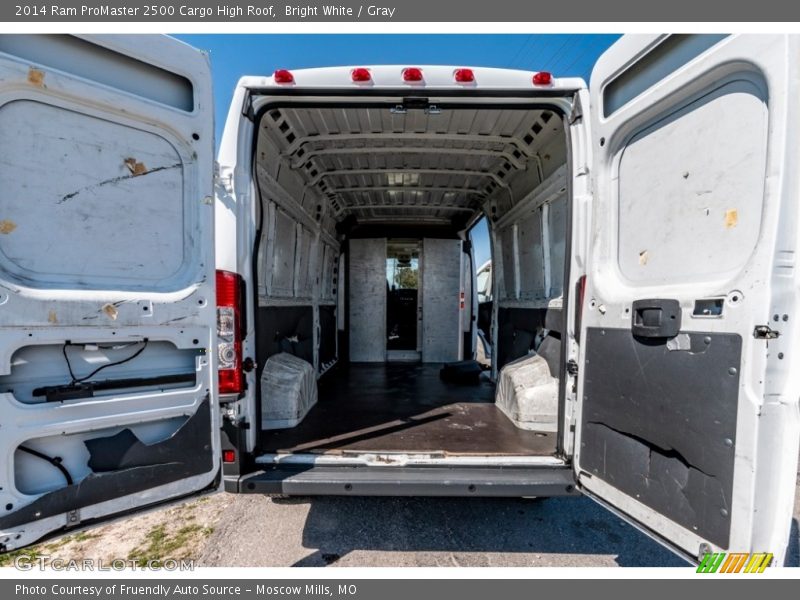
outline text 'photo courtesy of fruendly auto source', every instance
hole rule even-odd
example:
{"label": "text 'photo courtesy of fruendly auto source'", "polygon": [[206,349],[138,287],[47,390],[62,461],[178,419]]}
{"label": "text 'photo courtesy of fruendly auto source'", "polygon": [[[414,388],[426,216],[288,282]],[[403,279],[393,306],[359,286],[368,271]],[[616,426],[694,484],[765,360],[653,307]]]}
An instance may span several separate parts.
{"label": "text 'photo courtesy of fruendly auto source'", "polygon": [[[800,577],[798,458],[800,451],[800,277],[800,34],[728,22],[653,35],[667,23],[561,24],[550,31],[529,7],[460,5],[442,0],[417,5],[66,2],[2,6],[0,41],[0,587],[3,597],[64,600],[172,598],[317,600],[463,596],[531,598],[531,578],[551,579],[552,593],[597,593],[589,576],[631,588],[664,578],[663,589],[621,590],[669,598],[711,579],[726,590]],[[648,21],[642,6],[628,18]],[[561,15],[550,5],[540,19]]]}

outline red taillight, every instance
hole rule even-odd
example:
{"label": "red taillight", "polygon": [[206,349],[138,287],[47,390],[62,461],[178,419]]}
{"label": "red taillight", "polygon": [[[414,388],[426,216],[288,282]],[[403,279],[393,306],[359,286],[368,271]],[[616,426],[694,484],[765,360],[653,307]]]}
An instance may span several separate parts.
{"label": "red taillight", "polygon": [[222,458],[224,463],[231,463],[235,462],[236,458],[236,454],[235,450],[223,450],[222,454]]}
{"label": "red taillight", "polygon": [[282,84],[288,84],[294,82],[294,77],[292,73],[288,70],[283,69],[279,69],[274,71],[274,75],[273,76],[275,83]]}
{"label": "red taillight", "polygon": [[423,80],[423,73],[421,69],[413,67],[403,69],[402,74],[404,82],[419,82]]}
{"label": "red taillight", "polygon": [[542,71],[537,73],[533,75],[532,82],[535,85],[549,85],[552,83],[553,77],[551,73]]}
{"label": "red taillight", "polygon": [[241,278],[237,274],[225,271],[216,271],[217,318],[217,329],[218,347],[217,352],[218,364],[219,394],[237,394],[242,392],[244,387],[244,379],[242,369],[241,309]]}
{"label": "red taillight", "polygon": [[461,68],[454,71],[454,80],[458,83],[474,83],[475,79],[472,69]]}
{"label": "red taillight", "polygon": [[354,68],[351,72],[351,78],[353,82],[362,83],[371,81],[371,75],[369,70],[365,68]]}

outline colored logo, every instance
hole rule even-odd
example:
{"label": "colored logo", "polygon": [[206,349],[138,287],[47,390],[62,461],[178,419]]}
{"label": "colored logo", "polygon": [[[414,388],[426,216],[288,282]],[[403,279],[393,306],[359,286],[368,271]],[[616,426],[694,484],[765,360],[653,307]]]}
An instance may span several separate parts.
{"label": "colored logo", "polygon": [[726,553],[706,553],[697,568],[697,573],[763,573],[766,568],[771,564],[773,557],[773,553]]}

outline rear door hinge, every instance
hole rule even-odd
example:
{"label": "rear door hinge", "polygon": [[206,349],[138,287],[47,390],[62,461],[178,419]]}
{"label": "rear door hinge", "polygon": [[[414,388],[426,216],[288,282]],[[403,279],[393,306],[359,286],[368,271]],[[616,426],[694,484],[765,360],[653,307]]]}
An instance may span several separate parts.
{"label": "rear door hinge", "polygon": [[755,339],[764,340],[774,339],[779,338],[780,332],[772,329],[767,325],[758,325],[754,327],[753,335]]}
{"label": "rear door hinge", "polygon": [[577,123],[581,121],[583,117],[583,112],[578,93],[574,93],[572,100],[571,109],[569,119],[569,123],[573,124]]}
{"label": "rear door hinge", "polygon": [[80,513],[81,512],[77,509],[66,512],[66,527],[73,527],[79,525],[81,521]]}
{"label": "rear door hinge", "polygon": [[250,122],[255,123],[256,120],[256,116],[253,105],[253,96],[250,94],[248,94],[243,108],[242,115],[250,121]]}

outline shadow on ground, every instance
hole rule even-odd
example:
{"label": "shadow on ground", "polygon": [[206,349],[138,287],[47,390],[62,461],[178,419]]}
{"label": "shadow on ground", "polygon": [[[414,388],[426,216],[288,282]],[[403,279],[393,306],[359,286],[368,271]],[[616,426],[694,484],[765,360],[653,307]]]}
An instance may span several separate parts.
{"label": "shadow on ground", "polygon": [[785,566],[794,567],[800,567],[800,522],[796,517],[792,522],[789,544],[786,557]]}
{"label": "shadow on ground", "polygon": [[[306,503],[310,505],[302,538],[303,547],[317,550],[292,566],[324,566],[334,563],[351,552],[359,550],[382,552],[443,552],[467,556],[470,563],[481,567],[484,554],[611,555],[619,566],[687,566],[687,563],[587,498],[511,499],[477,498],[425,498],[318,497],[274,500],[279,503]],[[586,564],[580,557],[573,557],[563,564]],[[548,556],[543,564],[560,564]],[[499,557],[491,563],[501,565],[503,560]]]}

